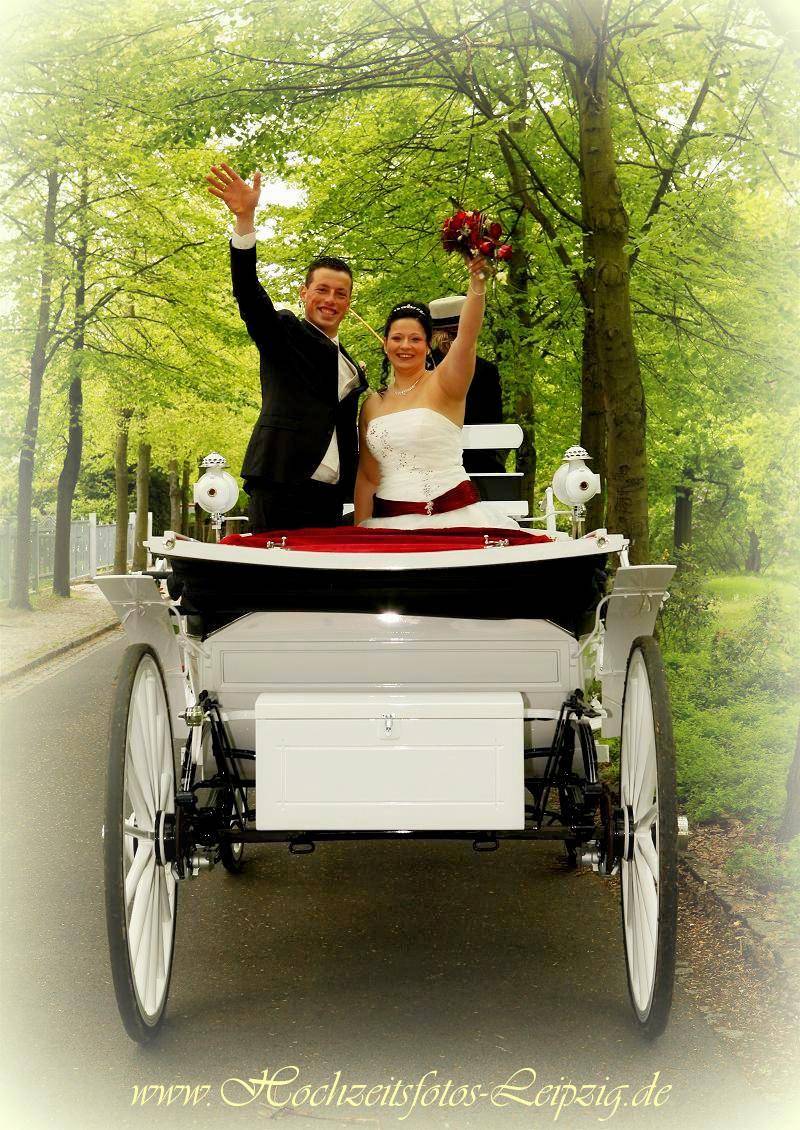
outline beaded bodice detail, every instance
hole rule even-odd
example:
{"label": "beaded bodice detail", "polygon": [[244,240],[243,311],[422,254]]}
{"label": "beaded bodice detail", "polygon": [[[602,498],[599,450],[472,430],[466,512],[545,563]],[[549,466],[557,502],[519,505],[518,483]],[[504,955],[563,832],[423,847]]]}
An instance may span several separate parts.
{"label": "beaded bodice detail", "polygon": [[407,501],[428,501],[446,492],[468,478],[463,466],[462,455],[461,428],[440,413],[430,408],[413,408],[377,417],[370,422],[366,435],[367,446],[380,466],[381,478],[377,494],[384,499]]}

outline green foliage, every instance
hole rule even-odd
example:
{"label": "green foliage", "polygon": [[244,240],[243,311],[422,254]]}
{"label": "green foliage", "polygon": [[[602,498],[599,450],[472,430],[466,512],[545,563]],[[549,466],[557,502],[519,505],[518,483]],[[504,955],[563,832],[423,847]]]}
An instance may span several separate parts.
{"label": "green foliage", "polygon": [[744,876],[752,886],[768,893],[781,888],[800,890],[800,840],[797,840],[787,848],[777,849],[775,845],[759,846],[744,843],[734,850],[726,863],[726,869],[732,874]]}
{"label": "green foliage", "polygon": [[[796,571],[781,575],[772,570],[767,577],[740,574],[726,575],[705,575],[705,588],[718,606],[721,624],[728,630],[739,627],[747,620],[752,618],[756,602],[768,594],[776,596],[785,610],[784,621],[789,628],[800,623],[800,589],[798,585]],[[795,641],[794,654],[800,659],[800,641]]]}
{"label": "green foliage", "polygon": [[704,574],[698,566],[695,553],[689,549],[673,554],[672,561],[677,564],[677,570],[669,588],[669,597],[660,616],[660,636],[665,646],[672,650],[685,651],[697,646],[708,634],[711,627],[716,621],[718,606],[713,596],[709,593]]}
{"label": "green foliage", "polygon": [[[714,709],[688,709],[675,704],[674,730],[678,757],[678,778],[679,794],[691,821],[703,822],[737,817],[778,821],[785,801],[785,783],[797,725],[797,710],[792,712],[787,703],[763,698],[731,701]],[[702,674],[688,667],[681,674],[689,679]]]}
{"label": "green foliage", "polygon": [[[691,819],[700,822],[736,816],[776,824],[784,807],[786,778],[793,751],[797,725],[800,676],[794,626],[786,611],[786,605],[762,580],[745,617],[727,614],[736,601],[712,602],[696,569],[683,571],[683,593],[679,587],[672,631],[665,633],[665,662],[669,680],[678,763],[679,793]],[[725,587],[729,598],[736,579],[728,578]],[[707,622],[694,632],[692,616]],[[752,578],[745,578],[745,588],[758,587]]]}
{"label": "green foliage", "polygon": [[760,845],[744,843],[734,850],[726,863],[726,868],[730,874],[743,880],[757,890],[778,896],[778,904],[782,906],[789,921],[795,923],[800,920],[800,837],[796,837],[789,845],[772,844]]}

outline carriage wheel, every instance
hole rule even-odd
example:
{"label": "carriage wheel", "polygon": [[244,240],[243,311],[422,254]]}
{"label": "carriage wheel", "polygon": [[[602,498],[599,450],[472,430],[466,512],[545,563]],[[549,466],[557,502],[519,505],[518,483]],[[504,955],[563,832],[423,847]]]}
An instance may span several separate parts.
{"label": "carriage wheel", "polygon": [[[226,840],[221,842],[219,850],[220,860],[224,868],[231,874],[238,874],[242,872],[244,865],[244,843],[240,841],[230,841]],[[227,809],[229,817],[229,826],[233,828],[243,827],[244,823],[239,814],[239,802],[237,797],[232,797],[227,804]]]}
{"label": "carriage wheel", "polygon": [[244,855],[244,844],[241,842],[226,842],[220,846],[220,860],[227,871],[232,874],[240,874],[244,866],[243,853]]}
{"label": "carriage wheel", "polygon": [[104,834],[106,915],[112,975],[119,1010],[128,1035],[141,1044],[154,1037],[163,1019],[172,968],[177,902],[177,883],[173,872],[175,813],[175,773],[170,716],[163,678],[155,653],[148,645],[138,644],[127,648],[118,677],[115,702],[112,714]]}
{"label": "carriage wheel", "polygon": [[667,687],[659,646],[653,637],[646,636],[635,639],[628,660],[623,704],[620,755],[620,803],[624,833],[621,866],[621,895],[624,943],[630,999],[644,1034],[654,1038],[663,1032],[669,1016],[673,992],[677,919],[677,813],[674,747]]}

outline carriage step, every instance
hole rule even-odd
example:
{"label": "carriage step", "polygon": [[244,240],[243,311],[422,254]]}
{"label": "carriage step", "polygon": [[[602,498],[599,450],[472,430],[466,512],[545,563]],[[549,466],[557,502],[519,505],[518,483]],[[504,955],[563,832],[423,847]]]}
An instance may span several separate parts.
{"label": "carriage step", "polygon": [[312,854],[315,850],[315,845],[314,841],[306,837],[300,837],[289,841],[289,850],[291,854]]}
{"label": "carriage step", "polygon": [[473,850],[477,852],[492,852],[498,850],[499,844],[496,835],[490,835],[486,834],[480,837],[476,837],[473,842]]}

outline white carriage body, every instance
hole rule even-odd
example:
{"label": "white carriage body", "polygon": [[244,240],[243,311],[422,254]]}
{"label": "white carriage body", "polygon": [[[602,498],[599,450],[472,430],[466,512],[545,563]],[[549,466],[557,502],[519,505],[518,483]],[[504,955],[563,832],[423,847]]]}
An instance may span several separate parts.
{"label": "white carriage body", "polygon": [[[150,576],[97,578],[133,642],[148,642],[158,654],[165,677],[176,741],[183,745],[187,729],[179,716],[202,688],[216,697],[236,748],[255,750],[256,828],[265,829],[509,829],[524,827],[524,776],[536,776],[543,764],[524,752],[549,748],[561,704],[575,688],[583,689],[596,674],[603,686],[603,736],[618,736],[625,664],[633,638],[651,633],[672,566],[621,566],[616,573],[603,624],[598,610],[594,631],[581,639],[546,619],[500,619],[403,615],[392,612],[258,611],[244,614],[203,638],[189,636]],[[568,560],[598,552],[590,539],[481,550],[396,554],[334,554],[250,549],[165,539],[151,539],[152,552],[189,560],[300,568],[383,569],[392,574],[425,566],[445,579],[448,568],[494,564],[499,560]],[[606,537],[608,551],[623,551],[622,537]],[[580,771],[580,751],[576,735],[575,771]],[[392,737],[386,738],[387,717],[392,719]]]}

